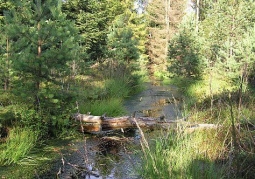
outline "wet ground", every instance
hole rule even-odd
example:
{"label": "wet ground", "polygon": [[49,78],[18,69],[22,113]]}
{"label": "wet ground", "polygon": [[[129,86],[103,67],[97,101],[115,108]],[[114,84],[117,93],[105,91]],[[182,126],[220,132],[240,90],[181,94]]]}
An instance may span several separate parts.
{"label": "wet ground", "polygon": [[[139,143],[140,136],[138,131],[134,130],[130,131],[118,131],[120,132],[113,135],[110,133],[105,136],[93,136],[88,137],[84,136],[84,139],[80,139],[69,144],[70,148],[69,152],[62,154],[62,158],[56,165],[56,177],[66,179],[70,178],[97,179],[136,179],[140,178],[138,170],[141,165],[140,157],[141,151]],[[173,120],[177,119],[181,116],[179,112],[179,103],[180,99],[178,96],[176,88],[171,86],[159,86],[148,83],[146,86],[146,90],[132,97],[125,101],[124,105],[130,116],[135,113],[135,117],[146,116],[158,118],[164,116],[166,120]],[[152,134],[148,133],[145,135],[149,136]]]}

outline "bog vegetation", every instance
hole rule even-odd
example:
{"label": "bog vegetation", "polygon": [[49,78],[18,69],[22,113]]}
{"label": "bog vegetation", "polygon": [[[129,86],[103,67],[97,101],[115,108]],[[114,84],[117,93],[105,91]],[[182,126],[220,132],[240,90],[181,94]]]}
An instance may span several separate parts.
{"label": "bog vegetation", "polygon": [[155,0],[151,1],[143,0],[68,0],[64,1],[48,0],[21,1],[17,0],[1,0],[0,5],[0,118],[0,165],[18,164],[34,148],[50,138],[59,138],[70,135],[75,130],[72,126],[71,114],[78,112],[85,113],[90,112],[94,115],[101,115],[106,112],[110,116],[119,116],[125,113],[122,103],[124,99],[134,94],[142,89],[142,83],[146,80],[158,79],[176,85],[183,95],[182,107],[183,117],[194,123],[213,123],[219,125],[217,129],[189,133],[182,127],[168,131],[167,135],[161,135],[147,145],[146,138],[142,143],[144,154],[141,171],[141,177],[149,178],[253,178],[255,166],[255,139],[254,96],[255,32],[255,2],[251,0],[201,0],[191,1],[193,11],[186,12],[187,5],[186,1]]}

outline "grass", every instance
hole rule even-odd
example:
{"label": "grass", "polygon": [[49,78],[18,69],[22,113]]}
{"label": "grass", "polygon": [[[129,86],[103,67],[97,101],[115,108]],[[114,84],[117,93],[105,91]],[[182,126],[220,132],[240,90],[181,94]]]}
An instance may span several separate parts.
{"label": "grass", "polygon": [[109,98],[111,99],[98,100],[84,104],[80,107],[80,109],[81,113],[85,113],[89,112],[94,115],[102,115],[106,113],[107,116],[119,116],[125,113],[125,110],[122,104],[122,99],[114,98]]}
{"label": "grass", "polygon": [[[142,89],[142,85],[140,84],[139,79],[133,78],[120,78],[106,79],[102,81],[95,86],[90,86],[89,89],[84,91],[84,93],[87,93],[83,97],[85,100],[80,102],[79,109],[81,113],[85,113],[85,114],[89,112],[93,115],[102,115],[105,113],[109,116],[118,116],[122,115],[126,112],[123,106],[123,100],[133,94],[136,93]],[[87,99],[85,98],[89,99],[91,100],[86,100]],[[87,92],[89,91],[90,93]]]}
{"label": "grass", "polygon": [[9,165],[14,163],[18,163],[21,159],[25,157],[36,144],[37,140],[38,140],[39,132],[33,130],[28,128],[22,128],[16,127],[11,130],[7,139],[1,150],[0,163],[2,165]]}
{"label": "grass", "polygon": [[208,75],[200,79],[188,79],[177,77],[171,79],[171,84],[176,85],[184,96],[182,113],[189,115],[188,122],[195,123],[213,123],[221,126],[217,129],[209,129],[196,131],[192,133],[188,133],[182,128],[178,128],[178,130],[165,132],[159,137],[158,137],[147,146],[145,142],[141,142],[144,156],[142,161],[141,174],[143,178],[173,178],[182,179],[190,178],[194,179],[207,178],[231,178],[235,179],[246,178],[253,178],[255,170],[255,141],[254,137],[255,131],[254,104],[253,102],[255,98],[252,91],[247,90],[242,93],[242,103],[240,103],[239,98],[238,88],[237,84],[232,84],[228,81],[220,76],[215,75],[211,81]]}
{"label": "grass", "polygon": [[[224,146],[221,140],[216,140],[218,132],[213,130],[209,132],[202,131],[196,132],[192,134],[186,134],[181,131],[178,132],[174,131],[169,131],[167,135],[162,134],[162,136],[156,139],[151,143],[150,148],[147,148],[144,152],[143,164],[142,167],[141,174],[143,178],[160,178],[164,179],[173,178],[179,179],[186,178],[192,178],[197,179],[204,178],[213,179],[213,178],[217,179],[222,178],[224,172],[224,168],[220,167],[215,161],[224,150]],[[212,148],[211,146],[215,146]]]}
{"label": "grass", "polygon": [[58,139],[50,139],[52,140],[47,140],[47,142],[38,146],[34,148],[27,154],[25,158],[23,158],[16,163],[18,164],[12,164],[8,166],[0,166],[0,178],[13,179],[23,178],[27,179],[38,178],[55,178],[59,168],[57,167],[61,166],[61,158],[63,154],[68,155],[71,150],[72,152],[72,147],[70,144],[76,140],[74,139],[66,139],[62,140]]}
{"label": "grass", "polygon": [[[235,179],[244,178],[253,178],[255,170],[255,141],[254,136],[255,132],[254,109],[254,93],[247,91],[243,93],[241,107],[240,109],[238,87],[234,86],[223,79],[219,78],[214,78],[211,82],[207,76],[201,79],[190,79],[176,78],[172,79],[171,84],[178,86],[181,92],[185,97],[183,103],[184,106],[182,111],[189,115],[188,122],[197,123],[213,123],[222,126],[216,130],[209,129],[202,131],[196,131],[190,134],[181,129],[181,130],[165,132],[147,147],[144,147],[144,154],[141,172],[142,178],[192,178],[196,179],[205,178],[231,178]],[[146,146],[144,143],[142,146]]]}

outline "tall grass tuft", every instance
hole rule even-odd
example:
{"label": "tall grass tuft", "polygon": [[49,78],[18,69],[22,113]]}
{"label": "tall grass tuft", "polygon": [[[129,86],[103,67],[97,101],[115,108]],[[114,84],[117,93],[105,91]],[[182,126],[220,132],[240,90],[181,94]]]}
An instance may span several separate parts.
{"label": "tall grass tuft", "polygon": [[166,136],[158,138],[153,142],[150,149],[144,149],[144,155],[142,165],[141,174],[143,178],[148,178],[152,179],[157,178],[168,179],[173,178],[180,179],[184,178],[201,179],[218,179],[223,177],[224,168],[220,167],[215,161],[222,151],[224,151],[224,146],[220,140],[213,140],[213,138],[217,138],[217,131],[210,131],[208,134],[208,131],[200,131],[190,134],[186,134],[182,132],[170,131]]}
{"label": "tall grass tuft", "polygon": [[106,113],[107,116],[119,116],[125,113],[125,110],[122,104],[122,99],[112,98],[108,99],[93,101],[82,106],[81,105],[81,109],[80,109],[82,113],[86,113],[89,112],[94,115],[102,115]]}
{"label": "tall grass tuft", "polygon": [[7,139],[6,142],[1,150],[0,161],[0,165],[8,165],[14,163],[18,163],[18,161],[26,156],[35,145],[38,139],[39,134],[40,133],[29,128],[24,128],[16,127],[11,130]]}
{"label": "tall grass tuft", "polygon": [[131,88],[129,85],[129,81],[128,78],[124,78],[122,79],[110,79],[106,80],[105,85],[105,89],[107,93],[107,97],[110,98],[124,98],[128,96],[130,92]]}
{"label": "tall grass tuft", "polygon": [[141,89],[141,85],[137,83],[135,78],[122,78],[116,79],[118,78],[114,78],[110,79],[106,79],[96,91],[95,89],[97,88],[91,89],[92,93],[88,98],[91,96],[92,100],[88,100],[80,103],[82,104],[78,107],[80,108],[80,112],[83,113],[91,112],[92,115],[101,115],[105,113],[106,113],[107,116],[119,116],[125,114],[126,112],[123,106],[123,100],[131,94],[132,94],[138,91],[137,90]]}

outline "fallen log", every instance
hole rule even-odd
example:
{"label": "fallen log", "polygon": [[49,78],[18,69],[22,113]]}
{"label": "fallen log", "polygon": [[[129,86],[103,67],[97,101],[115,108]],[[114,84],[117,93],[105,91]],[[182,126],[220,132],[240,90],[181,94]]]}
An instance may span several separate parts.
{"label": "fallen log", "polygon": [[132,129],[137,128],[137,127],[150,129],[159,128],[167,129],[171,127],[176,126],[177,123],[182,125],[186,128],[190,128],[191,132],[197,129],[213,128],[217,128],[217,125],[211,124],[191,124],[181,119],[179,120],[167,120],[160,118],[144,117],[140,117],[136,118],[131,116],[113,117],[106,117],[105,115],[99,116],[88,115],[84,114],[77,113],[73,116],[75,120],[80,122],[82,132],[95,133],[99,133],[105,131],[109,131],[119,129]]}
{"label": "fallen log", "polygon": [[80,125],[81,124],[84,131],[85,132],[98,132],[112,130],[118,129],[137,128],[137,124],[138,125],[142,128],[153,128],[159,125],[175,123],[175,121],[162,121],[159,119],[148,117],[141,117],[137,118],[129,116],[115,117],[105,117],[105,115],[100,116],[96,116],[83,114],[78,113],[73,116],[76,121],[80,121]]}

